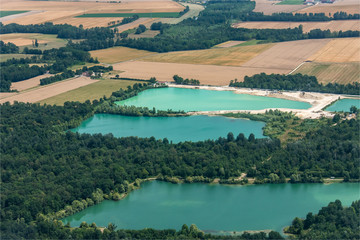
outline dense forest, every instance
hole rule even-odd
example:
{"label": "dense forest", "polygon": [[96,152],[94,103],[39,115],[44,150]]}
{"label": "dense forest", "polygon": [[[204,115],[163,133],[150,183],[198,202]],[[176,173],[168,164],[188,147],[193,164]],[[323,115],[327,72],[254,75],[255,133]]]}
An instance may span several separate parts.
{"label": "dense forest", "polygon": [[174,75],[173,78],[176,84],[189,85],[200,85],[200,81],[195,79],[189,79],[187,78],[185,79],[177,75]]}
{"label": "dense forest", "polygon": [[308,213],[305,219],[295,218],[292,223],[290,227],[286,229],[286,232],[293,234],[299,239],[359,239],[360,233],[359,222],[360,224],[360,199],[352,203],[350,207],[343,207],[341,201],[337,200],[335,202],[331,202],[327,207],[323,207],[317,214]]}
{"label": "dense forest", "polygon": [[325,85],[318,83],[316,76],[311,76],[299,74],[292,75],[270,74],[260,73],[262,74],[256,74],[250,77],[245,75],[243,82],[239,82],[235,79],[230,82],[229,86],[235,87],[254,88],[264,89],[281,90],[307,91],[328,93],[343,94],[360,95],[360,84],[357,82],[350,84],[345,85],[336,83],[329,83]]}
{"label": "dense forest", "polygon": [[14,44],[10,42],[9,43],[5,43],[2,41],[0,41],[0,54],[6,54],[15,53],[19,53],[19,47],[18,47]]}

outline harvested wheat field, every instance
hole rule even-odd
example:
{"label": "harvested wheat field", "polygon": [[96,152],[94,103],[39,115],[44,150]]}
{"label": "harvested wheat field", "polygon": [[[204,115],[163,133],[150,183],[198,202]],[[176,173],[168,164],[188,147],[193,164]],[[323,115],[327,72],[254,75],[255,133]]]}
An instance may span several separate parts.
{"label": "harvested wheat field", "polygon": [[45,74],[43,75],[42,75],[32,78],[23,81],[17,82],[13,82],[11,85],[11,90],[23,91],[28,89],[36,87],[40,85],[40,79],[53,76],[53,74]]}
{"label": "harvested wheat field", "polygon": [[44,103],[53,105],[54,104],[59,105],[63,105],[67,101],[75,101],[84,102],[87,100],[98,100],[104,96],[109,97],[111,96],[112,92],[117,91],[121,88],[126,89],[128,85],[129,87],[138,82],[134,81],[114,80],[105,79],[107,80],[101,80],[95,83],[84,86],[46,99],[40,101],[39,103],[44,104]]}
{"label": "harvested wheat field", "polygon": [[67,44],[67,40],[57,38],[57,35],[49,34],[26,33],[25,33],[13,33],[9,34],[1,34],[0,36],[0,40],[1,40],[7,43],[7,42],[11,42],[17,45],[18,46],[32,46],[34,40],[37,39],[39,44],[39,49],[43,50],[46,49],[53,48],[57,48],[65,46]]}
{"label": "harvested wheat field", "polygon": [[360,29],[360,20],[337,20],[339,21],[319,22],[279,22],[273,21],[275,22],[244,22],[233,24],[233,27],[238,28],[261,29],[282,29],[299,27],[301,24],[303,27],[303,32],[309,32],[310,30],[317,29],[335,31],[348,31],[346,30],[359,31]]}
{"label": "harvested wheat field", "polygon": [[337,12],[345,12],[349,14],[352,14],[359,13],[360,9],[360,4],[358,0],[338,0],[331,4],[321,3],[314,6],[313,6],[303,9],[296,11],[299,13],[324,13],[328,16],[330,14],[332,15]]}
{"label": "harvested wheat field", "polygon": [[179,12],[183,10],[183,6],[171,0],[161,1],[128,1],[119,3],[99,2],[94,1],[92,2],[44,1],[26,1],[24,0],[20,1],[0,0],[1,8],[3,10],[12,11],[16,10],[33,11],[39,11],[33,14],[10,19],[2,22],[5,24],[13,23],[24,24],[37,24],[46,22],[65,23],[71,24],[77,26],[81,24],[86,27],[99,26],[107,26],[108,22],[119,20],[121,18],[113,18],[105,20],[101,18],[99,19],[93,17],[93,23],[89,23],[89,19],[74,19],[74,17],[87,13],[123,13],[127,12],[130,13],[153,12]]}
{"label": "harvested wheat field", "polygon": [[255,0],[256,4],[254,11],[255,12],[262,12],[266,15],[270,15],[274,13],[285,12],[289,13],[290,12],[294,12],[303,9],[307,7],[306,5],[275,5],[281,1],[262,0]]}
{"label": "harvested wheat field", "polygon": [[226,48],[209,49],[205,50],[184,51],[165,53],[158,54],[147,57],[141,59],[141,61],[156,62],[182,63],[193,64],[219,65],[224,66],[240,66],[251,59],[274,46],[274,44],[258,44],[260,45],[245,46]]}
{"label": "harvested wheat field", "polygon": [[103,27],[108,27],[110,22],[115,22],[116,24],[118,20],[119,21],[121,22],[123,18],[118,17],[114,17],[94,18],[82,18],[70,17],[66,17],[68,18],[63,18],[54,20],[53,23],[56,24],[69,24],[75,26],[83,25],[83,28]]}
{"label": "harvested wheat field", "polygon": [[97,82],[99,80],[93,80],[87,77],[80,77],[76,78],[71,79],[40,87],[19,93],[15,95],[0,99],[0,103],[8,102],[13,103],[14,101],[35,103],[42,100],[74,89],[87,85]]}
{"label": "harvested wheat field", "polygon": [[316,76],[319,82],[324,84],[329,83],[333,83],[346,84],[354,82],[360,82],[360,62],[346,63],[322,63],[308,62],[303,64],[300,68],[293,73],[294,74],[298,73]]}
{"label": "harvested wheat field", "polygon": [[115,63],[139,58],[151,55],[157,53],[147,51],[134,49],[125,47],[115,47],[111,48],[105,49],[100,50],[90,51],[91,56],[94,58],[98,58],[99,61],[103,63]]}
{"label": "harvested wheat field", "polygon": [[18,93],[14,92],[0,92],[0,99],[7,98],[16,94]]}
{"label": "harvested wheat field", "polygon": [[245,42],[247,41],[228,41],[223,43],[213,46],[215,47],[213,48],[227,48],[236,46]]}
{"label": "harvested wheat field", "polygon": [[333,39],[328,43],[319,51],[307,59],[310,61],[319,62],[336,62],[340,63],[345,62],[360,62],[360,38],[345,38],[343,39]]}
{"label": "harvested wheat field", "polygon": [[146,31],[140,34],[135,34],[133,33],[128,35],[128,38],[132,38],[136,39],[143,38],[153,38],[157,35],[160,34],[160,31],[156,30],[146,30]]}
{"label": "harvested wheat field", "polygon": [[119,77],[125,77],[143,79],[148,79],[155,76],[157,80],[167,82],[173,81],[173,76],[177,74],[178,75],[185,78],[193,78],[199,80],[201,84],[208,85],[214,85],[219,86],[228,85],[230,81],[236,78],[240,81],[243,81],[243,79],[246,75],[251,76],[263,72],[268,74],[273,73],[277,73],[284,74],[288,72],[287,70],[276,69],[256,68],[237,67],[227,66],[216,66],[187,64],[171,63],[141,62],[139,61],[131,61],[120,63],[113,65],[114,69],[124,71]]}
{"label": "harvested wheat field", "polygon": [[118,32],[121,32],[138,27],[141,24],[146,25],[154,22],[155,18],[139,18],[139,19],[133,22],[116,27],[118,30]]}
{"label": "harvested wheat field", "polygon": [[312,40],[305,40],[285,42],[278,43],[274,46],[267,50],[263,52],[249,61],[242,65],[243,67],[262,68],[275,69],[288,70],[292,70],[300,64],[306,60],[315,53],[324,47],[331,40],[325,39],[316,39]]}

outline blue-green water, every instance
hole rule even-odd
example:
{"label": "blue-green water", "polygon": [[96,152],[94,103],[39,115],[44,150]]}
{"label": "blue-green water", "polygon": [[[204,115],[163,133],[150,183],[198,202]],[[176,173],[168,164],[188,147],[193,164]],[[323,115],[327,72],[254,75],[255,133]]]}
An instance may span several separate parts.
{"label": "blue-green water", "polygon": [[245,136],[249,136],[251,132],[258,138],[264,137],[262,129],[266,124],[263,122],[253,121],[242,119],[229,118],[218,116],[200,116],[178,117],[136,117],[116,115],[106,114],[95,114],[94,116],[82,122],[80,126],[71,131],[82,133],[88,133],[92,134],[96,133],[100,133],[104,134],[111,133],[116,137],[138,136],[139,137],[149,137],[153,136],[157,139],[161,139],[166,138],[170,141],[176,142],[189,141],[198,141],[210,139],[216,139],[220,137],[226,137],[229,132],[233,133],[235,137],[242,132]]}
{"label": "blue-green water", "polygon": [[341,111],[348,112],[350,111],[351,106],[355,106],[358,108],[360,108],[360,99],[342,99],[335,102],[335,103],[325,109],[326,111],[335,112],[335,111],[337,112]]}
{"label": "blue-green water", "polygon": [[199,184],[173,184],[164,182],[154,181],[142,184],[140,189],[132,192],[124,199],[120,201],[105,201],[64,219],[65,223],[70,222],[71,226],[79,226],[81,222],[85,221],[89,223],[95,222],[98,226],[107,226],[110,222],[116,224],[119,229],[141,229],[145,228],[166,229],[180,229],[183,224],[195,224],[202,230],[228,231],[261,230],[269,229],[281,231],[283,227],[290,225],[292,220],[296,217],[305,217],[308,212],[317,213],[323,206],[327,206],[330,201],[341,200],[344,205],[350,205],[352,201],[360,198],[360,183],[316,184],[274,184],[239,186]]}
{"label": "blue-green water", "polygon": [[311,104],[303,102],[293,101],[283,99],[266,97],[243,94],[237,94],[231,91],[216,91],[197,89],[171,88],[160,88],[158,89],[151,89],[141,92],[136,96],[116,103],[122,105],[133,105],[139,107],[147,107],[151,109],[154,107],[160,110],[166,110],[171,109],[175,111],[182,110],[187,111],[207,111],[230,110],[258,110],[270,108],[280,108],[303,109],[309,109]]}

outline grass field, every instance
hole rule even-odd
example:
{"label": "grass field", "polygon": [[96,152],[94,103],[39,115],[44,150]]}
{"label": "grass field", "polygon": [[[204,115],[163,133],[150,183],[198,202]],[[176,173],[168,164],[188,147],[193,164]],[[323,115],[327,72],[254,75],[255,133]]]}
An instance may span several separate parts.
{"label": "grass field", "polygon": [[157,18],[176,18],[180,17],[179,12],[150,12],[148,13],[92,13],[75,16],[78,18],[90,18],[117,17],[131,17],[134,15],[138,15],[141,19],[142,17]]}
{"label": "grass field", "polygon": [[123,47],[113,47],[115,48],[111,48],[105,49],[92,51],[90,52],[92,57],[97,58],[98,58],[99,62],[106,63],[114,63],[136,59],[142,57],[148,56],[154,54],[153,52],[146,51]]}
{"label": "grass field", "polygon": [[180,63],[193,64],[217,65],[226,66],[240,66],[244,63],[248,61],[262,52],[274,46],[274,44],[261,44],[259,45],[248,46],[225,48],[218,48],[203,50],[187,51],[183,51],[166,53],[158,54],[147,57],[141,59],[141,61],[156,62]]}
{"label": "grass field", "polygon": [[0,17],[2,17],[18,14],[27,12],[29,11],[0,11]]}
{"label": "grass field", "polygon": [[329,83],[334,83],[345,84],[355,82],[360,82],[360,62],[355,63],[324,63],[308,62],[303,64],[300,68],[293,73],[294,74],[298,73],[316,76],[319,82],[324,84]]}
{"label": "grass field", "polygon": [[284,0],[278,3],[276,4],[279,5],[300,5],[304,4],[304,0]]}
{"label": "grass field", "polygon": [[0,62],[4,62],[8,60],[9,59],[15,58],[16,59],[25,58],[29,57],[29,59],[32,55],[33,56],[35,55],[27,54],[0,54]]}
{"label": "grass field", "polygon": [[308,60],[316,62],[334,62],[338,63],[349,62],[360,62],[360,38],[344,38],[342,39],[333,39],[320,50],[310,57]]}
{"label": "grass field", "polygon": [[84,102],[87,100],[93,100],[102,98],[103,96],[110,97],[112,92],[119,90],[121,88],[127,88],[127,86],[132,85],[137,82],[133,81],[114,80],[101,80],[97,82],[86,86],[85,86],[66,92],[50,98],[44,99],[38,103],[45,104],[43,103],[50,104],[63,105],[67,101],[75,101]]}
{"label": "grass field", "polygon": [[[36,49],[45,50],[53,48],[59,48],[64,46],[67,44],[67,40],[57,38],[57,35],[51,34],[26,33],[12,33],[10,34],[2,34],[0,35],[0,39],[5,42],[11,42],[21,47],[26,47],[32,48],[32,43],[36,38],[38,41],[39,45],[40,46]],[[20,48],[21,52],[22,48]]]}

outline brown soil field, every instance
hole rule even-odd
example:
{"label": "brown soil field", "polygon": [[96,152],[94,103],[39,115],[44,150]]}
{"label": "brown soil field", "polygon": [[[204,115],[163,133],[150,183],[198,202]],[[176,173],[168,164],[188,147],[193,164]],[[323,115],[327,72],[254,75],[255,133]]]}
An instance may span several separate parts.
{"label": "brown soil field", "polygon": [[222,43],[215,46],[213,47],[216,48],[226,48],[233,47],[240,44],[246,42],[244,41],[229,41]]}
{"label": "brown soil field", "polygon": [[360,4],[358,0],[338,0],[331,4],[323,4],[321,3],[317,5],[308,7],[309,8],[299,10],[296,12],[303,13],[325,13],[325,15],[333,14],[341,11],[346,12],[349,14],[359,13],[360,9]]}
{"label": "brown soil field", "polygon": [[142,58],[141,61],[156,62],[180,63],[195,64],[215,65],[228,66],[240,66],[270,48],[274,46],[274,44],[260,44],[258,45],[246,46],[227,48],[222,48],[202,50],[187,51],[183,51],[166,53],[158,54],[147,57]]}
{"label": "brown soil field", "polygon": [[360,62],[360,38],[346,38],[342,39],[333,39],[328,43],[320,50],[307,59],[310,61],[319,62],[335,62],[339,63],[348,62]]}
{"label": "brown soil field", "polygon": [[45,74],[40,76],[39,76],[22,81],[18,82],[15,82],[11,84],[11,90],[15,90],[22,91],[35,87],[40,85],[40,79],[48,77],[53,76],[53,74]]}
{"label": "brown soil field", "polygon": [[260,0],[255,0],[256,4],[254,11],[255,12],[262,12],[266,15],[270,15],[274,13],[283,12],[294,12],[303,9],[307,7],[306,5],[275,5],[281,1]]}
{"label": "brown soil field", "polygon": [[313,29],[318,29],[325,30],[329,29],[331,31],[341,31],[339,30],[345,31],[349,30],[358,31],[360,30],[360,20],[338,20],[340,21],[318,22],[244,22],[238,23],[233,25],[233,27],[238,28],[261,29],[282,29],[299,27],[299,25],[303,25],[303,31],[308,32]]}
{"label": "brown soil field", "polygon": [[333,83],[346,84],[354,82],[360,82],[360,62],[346,63],[327,63],[307,62],[294,72],[293,74],[300,73],[309,75],[316,76],[319,82],[324,84],[329,83]]}
{"label": "brown soil field", "polygon": [[325,39],[315,39],[313,40],[305,40],[285,42],[278,43],[271,48],[263,52],[249,61],[242,65],[243,67],[262,68],[274,69],[291,70],[295,68],[300,64],[308,59],[312,55],[317,52],[331,40]]}
{"label": "brown soil field", "polygon": [[18,93],[14,92],[0,92],[0,99],[7,98],[16,94]]}
{"label": "brown soil field", "polygon": [[143,57],[150,55],[155,54],[155,53],[147,51],[134,49],[125,47],[113,47],[113,48],[91,51],[90,53],[92,57],[97,58],[100,62],[105,63],[117,63],[119,62],[126,61]]}
{"label": "brown soil field", "polygon": [[43,50],[53,48],[57,48],[65,46],[67,44],[67,40],[57,38],[57,35],[48,34],[26,33],[13,33],[9,34],[1,34],[0,36],[0,40],[1,40],[5,42],[11,42],[19,46],[27,46],[31,47],[32,45],[33,40],[37,39],[39,44],[39,45],[38,49]]}
{"label": "brown soil field", "polygon": [[14,101],[35,103],[42,100],[74,89],[90,84],[97,82],[99,80],[93,80],[89,78],[85,77],[78,77],[80,78],[75,78],[63,81],[48,85],[22,92],[15,95],[0,99],[0,103],[8,102],[13,103]]}
{"label": "brown soil field", "polygon": [[227,66],[216,66],[187,64],[171,63],[142,62],[138,61],[130,61],[128,62],[119,63],[113,65],[115,70],[125,71],[119,75],[120,77],[124,77],[144,79],[148,79],[151,77],[156,77],[160,81],[169,82],[173,81],[173,76],[177,74],[178,75],[185,78],[193,78],[199,80],[201,84],[210,85],[228,85],[230,81],[236,78],[241,82],[245,76],[251,76],[263,72],[268,74],[273,73],[277,73],[284,74],[288,72],[287,70],[276,69],[256,68],[237,67]]}
{"label": "brown soil field", "polygon": [[121,13],[128,12],[132,13],[147,12],[178,12],[184,10],[183,6],[173,1],[169,0],[139,1],[121,1],[121,3],[116,3],[98,2],[94,1],[90,2],[46,1],[20,1],[0,0],[1,9],[5,11],[17,10],[36,11],[40,11],[34,14],[10,19],[2,22],[5,24],[13,23],[24,24],[37,24],[46,22],[67,23],[78,26],[78,25],[82,24],[86,27],[97,26],[107,26],[107,23],[114,20],[118,20],[121,18],[116,18],[106,19],[104,24],[104,18],[92,18],[93,23],[86,18],[84,19],[74,19],[75,16],[85,13]]}

